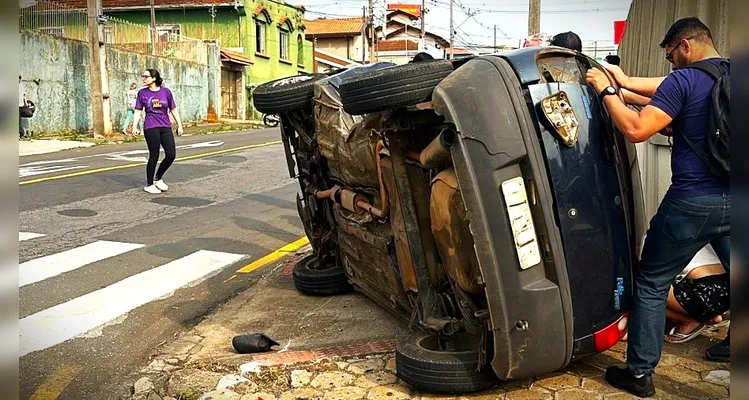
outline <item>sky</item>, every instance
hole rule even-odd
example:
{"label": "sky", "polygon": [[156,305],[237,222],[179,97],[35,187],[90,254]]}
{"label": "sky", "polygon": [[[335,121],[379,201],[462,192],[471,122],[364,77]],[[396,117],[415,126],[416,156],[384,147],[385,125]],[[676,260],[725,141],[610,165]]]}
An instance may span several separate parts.
{"label": "sky", "polygon": [[[516,45],[526,37],[528,22],[528,0],[454,0],[454,23],[456,27],[456,47],[492,46],[494,42],[494,25],[497,25],[497,45]],[[578,34],[586,45],[597,41],[599,45],[613,44],[614,31],[613,26],[615,20],[626,20],[631,0],[541,0],[541,32],[551,35],[561,32],[572,31]],[[292,4],[296,1],[307,8],[306,19],[313,19],[324,17],[334,18],[347,16],[354,17],[362,15],[362,6],[368,5],[368,0],[290,0]],[[426,0],[426,22],[427,31],[437,34],[449,41],[449,10],[450,0]],[[377,19],[382,21],[386,3],[421,4],[421,0],[374,0]]]}

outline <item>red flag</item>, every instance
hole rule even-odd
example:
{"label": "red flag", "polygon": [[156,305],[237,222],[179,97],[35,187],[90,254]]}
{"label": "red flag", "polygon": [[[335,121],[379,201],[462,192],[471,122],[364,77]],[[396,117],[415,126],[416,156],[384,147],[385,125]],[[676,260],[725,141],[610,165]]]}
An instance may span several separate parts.
{"label": "red flag", "polygon": [[614,43],[618,45],[620,42],[622,38],[625,31],[626,25],[627,20],[623,20],[621,21],[614,21]]}

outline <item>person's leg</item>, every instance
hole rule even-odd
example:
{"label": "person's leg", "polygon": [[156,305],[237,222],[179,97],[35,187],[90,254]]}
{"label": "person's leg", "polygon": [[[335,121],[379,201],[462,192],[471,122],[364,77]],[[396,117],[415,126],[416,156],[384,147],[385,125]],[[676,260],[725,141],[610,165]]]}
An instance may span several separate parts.
{"label": "person's leg", "polygon": [[655,394],[652,374],[660,359],[663,346],[663,335],[665,327],[665,315],[668,292],[672,282],[677,275],[689,262],[701,248],[719,236],[718,228],[722,222],[724,197],[720,195],[698,197],[689,199],[675,198],[667,194],[660,205],[658,211],[651,221],[639,266],[634,273],[634,292],[628,332],[627,367],[623,368],[616,366],[607,368],[605,378],[609,384],[641,397],[646,397]]}
{"label": "person's leg", "polygon": [[165,156],[160,165],[155,177],[156,180],[161,180],[168,169],[172,164],[176,157],[176,147],[173,133],[171,128],[160,128],[160,136],[161,146],[164,148]]}
{"label": "person's leg", "polygon": [[125,119],[123,124],[122,127],[123,132],[127,133],[128,132],[128,128],[130,124],[134,114],[134,109],[128,108],[127,111]]}
{"label": "person's leg", "polygon": [[154,181],[154,175],[159,158],[160,148],[160,139],[159,128],[153,128],[145,130],[144,135],[149,152],[149,156],[146,169],[147,179],[147,186],[153,185]]}
{"label": "person's leg", "polygon": [[627,363],[632,373],[636,375],[652,373],[659,361],[663,345],[663,334],[665,327],[665,312],[669,290],[675,277],[688,263],[697,252],[710,241],[713,237],[704,237],[702,231],[713,213],[713,218],[720,218],[719,211],[700,205],[690,205],[666,195],[661,204],[656,215],[651,220],[640,264],[635,276],[633,308],[631,314],[627,355]]}

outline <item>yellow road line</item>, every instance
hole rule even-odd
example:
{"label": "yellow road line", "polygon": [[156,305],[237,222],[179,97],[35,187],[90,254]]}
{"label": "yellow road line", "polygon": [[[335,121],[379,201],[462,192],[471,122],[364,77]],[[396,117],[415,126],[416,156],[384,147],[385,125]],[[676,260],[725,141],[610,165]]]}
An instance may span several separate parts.
{"label": "yellow road line", "polygon": [[237,273],[248,273],[288,255],[288,253],[296,251],[309,243],[308,238],[305,236],[280,248],[265,256],[237,270]]}
{"label": "yellow road line", "polygon": [[29,400],[53,400],[58,398],[65,389],[75,378],[82,368],[82,365],[61,365],[56,367],[52,374],[44,380],[44,381],[31,396]]}
{"label": "yellow road line", "polygon": [[[25,185],[35,183],[72,177],[122,169],[145,165],[145,162],[139,162],[137,163],[127,164],[81,171],[48,177],[37,178],[19,182],[19,185]],[[273,145],[282,143],[280,141],[271,141],[258,144],[248,145],[199,154],[176,158],[174,162],[183,161],[212,156],[224,154],[237,151]]]}

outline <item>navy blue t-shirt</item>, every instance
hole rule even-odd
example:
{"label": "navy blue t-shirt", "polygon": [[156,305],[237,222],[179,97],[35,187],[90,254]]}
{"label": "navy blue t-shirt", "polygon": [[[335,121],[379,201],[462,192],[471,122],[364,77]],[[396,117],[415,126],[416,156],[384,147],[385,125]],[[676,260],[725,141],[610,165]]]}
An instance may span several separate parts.
{"label": "navy blue t-shirt", "polygon": [[[729,185],[721,182],[710,172],[707,166],[689,146],[684,139],[684,135],[700,147],[705,146],[710,116],[710,106],[711,90],[716,82],[707,73],[694,68],[682,68],[674,71],[666,77],[657,89],[649,104],[660,109],[673,118],[673,145],[671,159],[672,180],[669,193],[677,197],[693,197],[712,194],[730,193]],[[727,60],[723,58],[714,58],[708,60],[730,74]]]}

